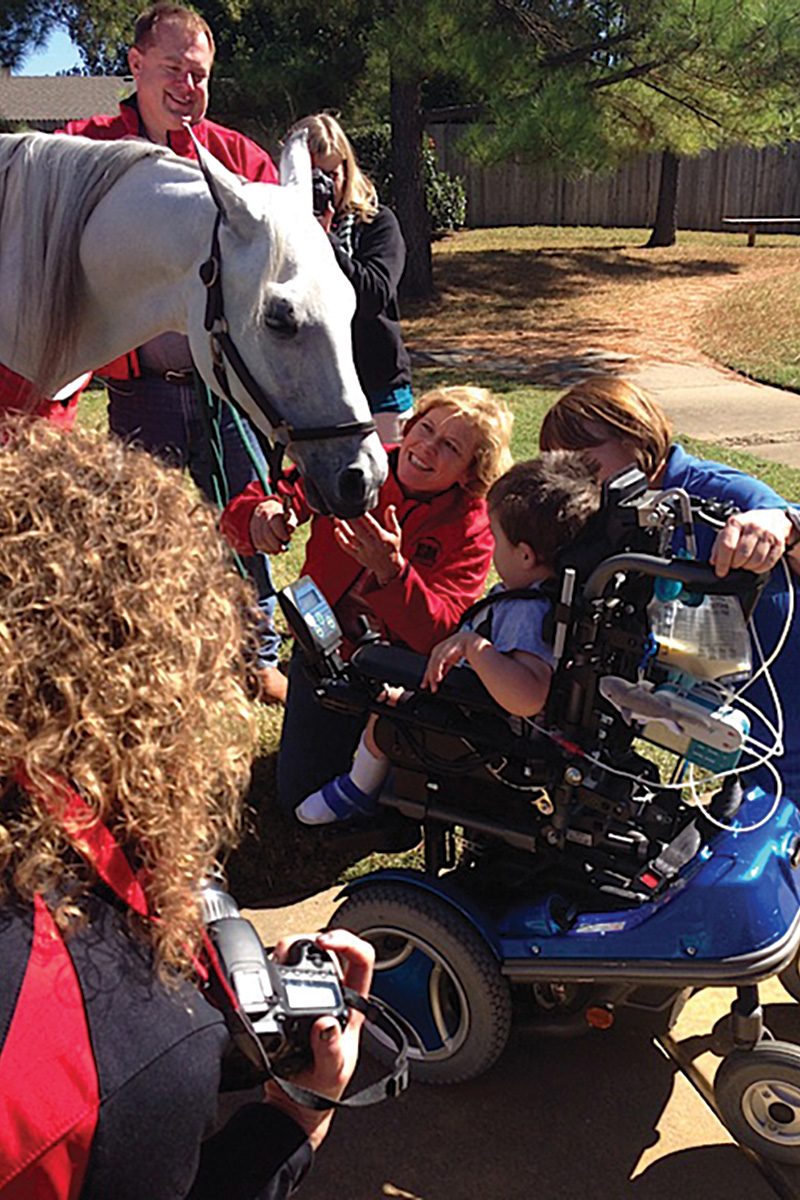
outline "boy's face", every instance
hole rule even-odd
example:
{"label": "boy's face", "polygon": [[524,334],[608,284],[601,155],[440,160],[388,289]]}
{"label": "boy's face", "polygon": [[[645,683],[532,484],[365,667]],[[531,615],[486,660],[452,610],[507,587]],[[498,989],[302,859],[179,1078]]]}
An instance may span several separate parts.
{"label": "boy's face", "polygon": [[507,589],[524,588],[548,574],[540,565],[531,547],[523,542],[514,545],[504,532],[496,515],[490,512],[490,524],[495,544],[493,558],[494,565],[503,584]]}

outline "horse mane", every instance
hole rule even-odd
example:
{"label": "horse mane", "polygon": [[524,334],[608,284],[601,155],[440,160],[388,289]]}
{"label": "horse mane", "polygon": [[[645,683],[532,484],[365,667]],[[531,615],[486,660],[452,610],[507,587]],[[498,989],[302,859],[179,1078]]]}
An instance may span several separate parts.
{"label": "horse mane", "polygon": [[128,141],[106,142],[48,134],[21,134],[0,136],[0,245],[19,204],[25,207],[21,291],[17,320],[17,338],[26,330],[41,333],[33,381],[40,392],[47,395],[58,380],[73,348],[85,298],[85,281],[80,262],[80,242],[85,226],[98,204],[129,169],[143,159],[170,153],[163,148],[147,142]]}

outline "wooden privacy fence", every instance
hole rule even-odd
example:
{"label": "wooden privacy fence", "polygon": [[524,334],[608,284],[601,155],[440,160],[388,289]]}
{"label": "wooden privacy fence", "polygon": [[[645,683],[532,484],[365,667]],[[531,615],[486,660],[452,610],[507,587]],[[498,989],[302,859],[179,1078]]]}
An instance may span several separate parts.
{"label": "wooden privacy fence", "polygon": [[[467,225],[471,227],[542,224],[647,227],[654,222],[661,167],[661,154],[641,155],[614,172],[589,175],[569,180],[544,169],[512,162],[484,168],[469,161],[455,147],[465,128],[456,124],[431,124],[427,130],[434,140],[440,168],[463,178],[468,198]],[[695,158],[680,158],[678,224],[682,229],[721,230],[723,215],[748,215],[800,217],[800,142],[783,147],[771,147],[759,150],[743,147],[707,152]],[[773,232],[796,232],[797,227],[776,225]]]}

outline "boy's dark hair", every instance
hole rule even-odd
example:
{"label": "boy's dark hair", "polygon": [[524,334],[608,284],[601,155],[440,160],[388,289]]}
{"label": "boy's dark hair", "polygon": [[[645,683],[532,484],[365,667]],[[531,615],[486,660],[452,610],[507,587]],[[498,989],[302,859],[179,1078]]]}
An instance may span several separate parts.
{"label": "boy's dark hair", "polygon": [[495,515],[505,535],[514,546],[524,541],[545,565],[554,566],[559,553],[579,535],[588,521],[600,509],[601,489],[597,465],[587,452],[564,450],[543,452],[538,458],[517,463],[494,483],[487,496],[488,511]]}

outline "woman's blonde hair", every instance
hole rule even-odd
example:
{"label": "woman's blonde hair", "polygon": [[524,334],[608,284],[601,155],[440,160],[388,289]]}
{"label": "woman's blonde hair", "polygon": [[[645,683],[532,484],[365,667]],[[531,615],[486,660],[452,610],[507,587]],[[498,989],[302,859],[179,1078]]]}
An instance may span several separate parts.
{"label": "woman's blonde hair", "polygon": [[547,412],[540,431],[539,445],[542,450],[569,449],[591,449],[612,437],[629,447],[633,458],[651,481],[666,461],[672,436],[671,424],[658,403],[634,384],[612,375],[590,376],[569,389]]}
{"label": "woman's blonde hair", "polygon": [[303,130],[307,131],[309,149],[312,155],[322,157],[333,155],[341,158],[344,164],[344,191],[336,212],[340,215],[353,213],[364,223],[372,222],[378,211],[378,198],[375,186],[359,167],[352,145],[335,117],[327,113],[319,113],[300,120],[290,129],[289,135]]}
{"label": "woman's blonde hair", "polygon": [[[252,603],[247,587],[236,577],[208,506],[191,498],[178,471],[162,467],[146,454],[90,432],[62,433],[43,421],[7,423],[0,457],[0,895],[12,893],[29,903],[35,893],[45,896],[65,929],[76,916],[96,874],[77,852],[53,800],[53,777],[66,779],[124,849],[134,869],[141,868],[152,921],[141,925],[163,971],[186,970],[200,934],[198,887],[222,848],[236,843],[241,799],[255,747],[254,717],[243,686],[243,615]],[[34,784],[27,795],[11,782],[21,764]]]}
{"label": "woman's blonde hair", "polygon": [[473,462],[464,490],[477,497],[484,497],[495,480],[501,476],[512,464],[510,445],[514,417],[505,402],[497,398],[487,389],[469,385],[435,388],[423,394],[416,404],[414,414],[407,423],[404,433],[409,431],[423,414],[435,408],[445,407],[461,414],[475,431],[476,441]]}

